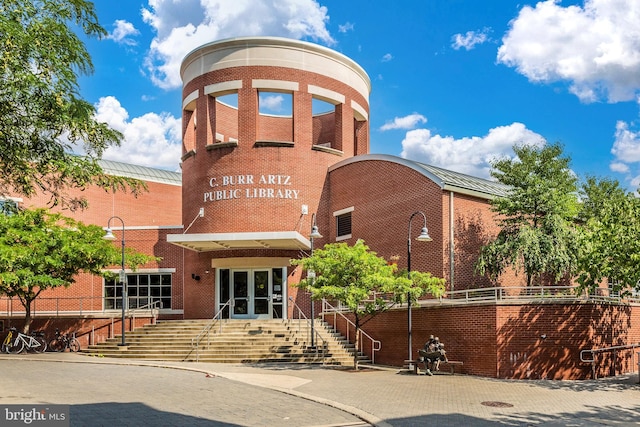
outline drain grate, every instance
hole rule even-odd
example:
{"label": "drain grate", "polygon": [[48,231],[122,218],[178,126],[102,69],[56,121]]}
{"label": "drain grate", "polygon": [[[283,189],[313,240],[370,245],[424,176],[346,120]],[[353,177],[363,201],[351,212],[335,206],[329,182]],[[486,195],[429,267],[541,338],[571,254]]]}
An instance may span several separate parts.
{"label": "drain grate", "polygon": [[513,407],[513,405],[509,403],[496,401],[484,401],[486,402],[481,402],[482,405],[490,407],[503,407],[501,408]]}

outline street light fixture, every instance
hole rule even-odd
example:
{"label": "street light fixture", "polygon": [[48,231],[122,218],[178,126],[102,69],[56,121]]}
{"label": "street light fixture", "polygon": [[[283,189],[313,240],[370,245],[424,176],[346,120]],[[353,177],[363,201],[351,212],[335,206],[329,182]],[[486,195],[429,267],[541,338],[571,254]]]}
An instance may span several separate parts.
{"label": "street light fixture", "polygon": [[[411,281],[411,223],[414,217],[419,214],[423,216],[423,226],[420,235],[415,239],[418,241],[432,241],[432,239],[429,235],[426,225],[426,215],[421,211],[415,211],[410,217],[409,221],[407,247],[407,263],[408,277]],[[411,293],[407,292],[408,314],[408,360],[412,360],[412,326],[411,303]]]}
{"label": "street light fixture", "polygon": [[[310,255],[313,256],[314,248],[314,238],[322,238],[322,236],[319,232],[316,223],[316,218],[315,213],[312,216],[312,225],[310,237]],[[311,347],[315,349],[315,340],[314,317],[315,316],[314,309],[314,302],[311,297]],[[311,281],[312,288],[315,280],[315,271],[310,270],[307,272],[307,276]]]}
{"label": "street light fixture", "polygon": [[102,237],[106,240],[115,240],[115,236],[112,231],[110,223],[112,219],[118,219],[122,224],[121,251],[121,269],[119,275],[119,280],[122,290],[122,311],[121,328],[122,340],[119,346],[126,346],[125,335],[125,314],[127,302],[127,295],[125,281],[126,283],[125,264],[125,225],[123,220],[117,216],[113,216],[108,220],[108,224],[106,230],[106,234]]}

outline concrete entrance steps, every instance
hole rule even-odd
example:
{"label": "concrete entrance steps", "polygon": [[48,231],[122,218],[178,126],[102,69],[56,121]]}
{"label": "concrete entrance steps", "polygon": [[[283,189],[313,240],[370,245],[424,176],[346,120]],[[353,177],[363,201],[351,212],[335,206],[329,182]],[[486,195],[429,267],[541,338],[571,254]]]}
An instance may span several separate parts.
{"label": "concrete entrance steps", "polygon": [[[127,347],[120,346],[122,336],[117,336],[97,345],[90,346],[83,352],[107,357],[140,358],[151,360],[195,361],[221,363],[255,363],[259,362],[312,363],[343,365],[353,365],[354,346],[338,333],[333,332],[330,326],[320,321],[314,323],[316,330],[324,340],[317,340],[315,349],[311,347],[308,321],[274,319],[270,320],[223,320],[223,321],[212,328],[208,338],[202,340],[197,351],[192,347],[192,342],[209,322],[209,320],[182,320],[160,321],[156,324],[137,329],[125,335]],[[359,363],[365,363],[369,361],[366,357],[359,356]]]}

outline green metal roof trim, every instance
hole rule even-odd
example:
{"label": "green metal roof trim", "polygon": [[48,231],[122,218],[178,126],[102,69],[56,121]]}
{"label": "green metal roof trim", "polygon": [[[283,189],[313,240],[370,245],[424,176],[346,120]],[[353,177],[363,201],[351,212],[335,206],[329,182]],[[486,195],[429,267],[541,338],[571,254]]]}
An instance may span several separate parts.
{"label": "green metal roof trim", "polygon": [[416,164],[440,178],[445,184],[445,189],[455,191],[456,188],[486,194],[493,197],[507,197],[510,187],[498,182],[472,176],[445,169],[429,165],[415,162]]}
{"label": "green metal roof trim", "polygon": [[99,163],[105,173],[111,175],[120,176],[137,179],[150,182],[155,182],[164,184],[182,186],[182,174],[179,172],[174,172],[165,170],[130,164],[103,159],[99,161]]}
{"label": "green metal roof trim", "polygon": [[509,187],[498,182],[476,177],[437,167],[421,163],[390,155],[380,154],[367,154],[349,158],[331,166],[328,171],[331,171],[349,164],[364,161],[387,161],[400,164],[416,171],[425,176],[438,185],[444,190],[465,194],[487,199],[507,196],[509,192]]}

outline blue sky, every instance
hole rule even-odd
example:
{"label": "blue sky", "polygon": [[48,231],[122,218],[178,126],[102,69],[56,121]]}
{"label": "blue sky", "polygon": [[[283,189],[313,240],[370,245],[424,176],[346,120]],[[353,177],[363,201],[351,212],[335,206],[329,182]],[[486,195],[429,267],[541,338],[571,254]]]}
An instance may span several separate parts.
{"label": "blue sky", "polygon": [[204,43],[235,36],[282,36],[314,42],[341,52],[359,63],[371,77],[370,116],[371,153],[392,154],[488,179],[491,160],[499,156],[513,156],[512,145],[522,143],[536,144],[560,142],[572,160],[572,168],[581,178],[590,175],[613,177],[634,191],[640,183],[640,1],[634,0],[547,1],[403,0],[383,3],[360,0],[173,0],[123,1],[99,0],[94,2],[101,25],[110,32],[106,39],[86,41],[96,72],[81,79],[81,95],[97,107],[98,117],[126,135],[121,147],[108,149],[104,158],[173,170],[179,169],[181,100],[180,63],[186,53]]}

